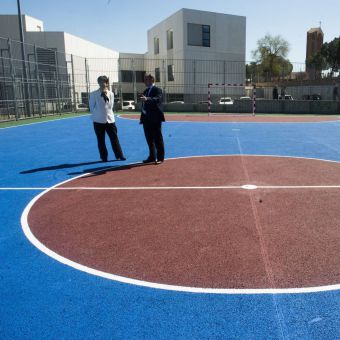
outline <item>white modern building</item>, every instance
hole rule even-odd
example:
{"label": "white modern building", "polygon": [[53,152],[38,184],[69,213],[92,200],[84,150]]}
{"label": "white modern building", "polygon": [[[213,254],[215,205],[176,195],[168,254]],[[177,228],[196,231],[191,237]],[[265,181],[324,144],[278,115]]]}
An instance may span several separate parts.
{"label": "white modern building", "polygon": [[[102,74],[108,75],[115,91],[123,98],[137,100],[138,94],[144,89],[143,78],[145,73],[150,73],[155,76],[157,84],[164,89],[166,101],[181,100],[190,103],[206,99],[208,83],[231,84],[243,84],[245,80],[246,17],[188,9],[181,9],[152,28],[147,32],[148,42],[146,54],[120,53],[65,32],[56,32],[44,31],[44,22],[26,15],[22,16],[24,34],[26,45],[26,58],[29,62],[29,74],[37,73],[37,79],[42,76],[44,82],[50,82],[50,89],[47,97],[59,96],[71,97],[77,102],[87,102],[88,93],[97,87],[96,78]],[[1,57],[9,57],[9,53],[20,61],[20,39],[17,15],[0,15],[0,36],[12,39],[10,51],[4,39],[0,39],[0,47]],[[244,89],[236,88],[228,91],[228,95],[242,96]],[[226,93],[224,89],[215,89],[216,98]],[[37,61],[40,68],[36,71],[32,65]],[[52,85],[55,80],[59,85]]]}
{"label": "white modern building", "polygon": [[208,83],[222,83],[243,84],[245,80],[246,27],[246,17],[233,15],[186,9],[181,9],[149,30],[148,35],[148,51],[145,56],[146,60],[147,71],[155,74],[157,81],[170,93],[177,94],[177,100],[181,94],[185,94],[183,100],[190,102],[190,96],[199,93],[206,93]]}
{"label": "white modern building", "polygon": [[[56,79],[61,84],[65,83],[65,89],[71,80],[74,87],[71,91],[71,96],[75,96],[75,102],[87,102],[88,93],[98,87],[97,80],[98,75],[105,74],[109,77],[111,82],[117,83],[119,78],[118,62],[119,56],[119,52],[99,45],[76,36],[65,32],[58,32],[44,31],[44,25],[42,21],[26,15],[22,15],[23,30],[25,42],[26,58],[28,61],[28,68],[30,73],[34,73],[33,66],[36,60],[39,64],[39,72],[47,83]],[[4,41],[0,41],[1,56],[6,58],[10,55],[16,59],[21,59],[21,53],[18,15],[0,15],[0,37],[4,37],[12,39],[10,51],[7,45]],[[46,93],[47,97],[53,97],[54,93]],[[59,91],[64,92],[60,88]]]}

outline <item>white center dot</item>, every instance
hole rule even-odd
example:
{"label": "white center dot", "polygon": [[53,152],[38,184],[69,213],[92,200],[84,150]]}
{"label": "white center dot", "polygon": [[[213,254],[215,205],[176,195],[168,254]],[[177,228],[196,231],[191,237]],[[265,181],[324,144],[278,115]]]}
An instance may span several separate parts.
{"label": "white center dot", "polygon": [[247,185],[243,185],[242,188],[248,190],[253,190],[257,189],[257,186],[255,185],[249,184],[245,184]]}

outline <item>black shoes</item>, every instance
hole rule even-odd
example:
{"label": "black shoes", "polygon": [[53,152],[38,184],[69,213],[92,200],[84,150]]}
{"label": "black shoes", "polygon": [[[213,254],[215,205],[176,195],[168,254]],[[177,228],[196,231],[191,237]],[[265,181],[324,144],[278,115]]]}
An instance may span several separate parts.
{"label": "black shoes", "polygon": [[146,164],[151,163],[157,164],[161,164],[165,161],[163,160],[157,160],[148,158],[142,161],[144,162],[142,163]]}
{"label": "black shoes", "polygon": [[[117,157],[116,160],[119,161],[125,161],[126,159],[124,156],[122,157]],[[101,158],[102,162],[108,162],[108,159],[106,158]]]}
{"label": "black shoes", "polygon": [[148,158],[142,161],[142,162],[146,164],[147,163],[152,163],[156,162],[156,160],[149,157]]}

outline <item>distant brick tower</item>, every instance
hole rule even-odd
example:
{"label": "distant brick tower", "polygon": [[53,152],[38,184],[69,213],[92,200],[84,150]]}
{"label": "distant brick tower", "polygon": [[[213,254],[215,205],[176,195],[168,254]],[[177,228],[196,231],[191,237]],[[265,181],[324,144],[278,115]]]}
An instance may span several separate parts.
{"label": "distant brick tower", "polygon": [[[321,27],[317,28],[311,28],[307,33],[307,39],[306,56],[306,60],[307,62],[308,58],[312,56],[320,51],[323,44],[324,33],[323,32],[321,28]],[[310,79],[317,79],[321,78],[321,70],[318,70],[312,67],[308,67],[306,64],[306,71],[308,74]]]}

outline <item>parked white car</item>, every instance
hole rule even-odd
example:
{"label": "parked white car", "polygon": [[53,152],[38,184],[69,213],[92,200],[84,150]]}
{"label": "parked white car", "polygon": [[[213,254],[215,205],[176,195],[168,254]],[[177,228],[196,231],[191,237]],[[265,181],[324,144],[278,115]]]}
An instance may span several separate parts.
{"label": "parked white car", "polygon": [[[76,104],[76,111],[79,112],[85,112],[89,111],[89,109],[88,105],[83,103],[78,103],[80,104]],[[66,110],[70,112],[74,111],[74,105],[71,103],[67,103],[69,104],[65,104],[63,108],[64,108],[65,112]]]}
{"label": "parked white car", "polygon": [[233,103],[233,99],[232,101],[231,97],[222,97],[221,99],[220,97],[219,104],[226,105],[232,105]]}
{"label": "parked white car", "polygon": [[[292,95],[286,94],[284,97],[285,100],[294,100],[294,99]],[[281,95],[279,95],[278,99],[283,99]]]}
{"label": "parked white car", "polygon": [[81,103],[76,105],[76,110],[78,111],[82,111],[86,112],[84,111],[89,111],[89,109],[88,105]]}
{"label": "parked white car", "polygon": [[135,110],[135,102],[132,100],[124,100],[122,104],[122,110]]}
{"label": "parked white car", "polygon": [[173,102],[169,102],[166,104],[184,104],[184,101],[171,101]]}
{"label": "parked white car", "polygon": [[206,100],[208,101],[201,101],[197,103],[200,104],[207,104],[205,105],[209,104],[212,105],[213,103],[213,102],[209,100],[210,101]]}

